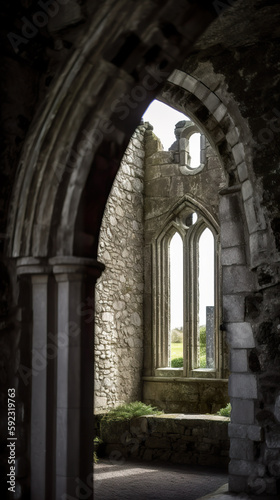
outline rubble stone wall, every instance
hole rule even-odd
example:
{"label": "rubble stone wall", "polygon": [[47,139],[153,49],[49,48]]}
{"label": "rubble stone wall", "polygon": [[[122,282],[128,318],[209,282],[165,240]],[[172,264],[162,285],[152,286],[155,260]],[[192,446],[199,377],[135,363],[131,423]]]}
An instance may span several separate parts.
{"label": "rubble stone wall", "polygon": [[141,399],[141,381],[143,357],[143,206],[143,182],[144,140],[145,126],[140,126],[135,132],[126,151],[119,171],[114,183],[104,214],[99,243],[99,260],[105,264],[105,270],[96,287],[95,351],[95,412],[114,407],[123,402]]}

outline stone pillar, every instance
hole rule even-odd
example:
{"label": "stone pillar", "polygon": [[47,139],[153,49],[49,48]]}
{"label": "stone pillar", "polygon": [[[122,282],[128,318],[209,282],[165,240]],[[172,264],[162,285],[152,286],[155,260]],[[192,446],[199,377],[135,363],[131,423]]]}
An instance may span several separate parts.
{"label": "stone pillar", "polygon": [[[33,319],[32,359],[32,370],[35,370],[36,376],[32,377],[31,417],[31,497],[36,498],[45,499],[46,477],[45,478],[46,462],[47,424],[47,304],[48,306],[47,297],[48,275],[41,274],[32,276]],[[41,478],[39,482],[37,478]]]}
{"label": "stone pillar", "polygon": [[48,341],[47,337],[48,321],[48,291],[49,267],[41,263],[39,259],[29,258],[23,258],[18,261],[17,275],[30,275],[31,290],[32,316],[32,343],[31,366],[31,373],[27,374],[27,378],[31,377],[31,415],[30,424],[31,432],[30,437],[31,497],[33,499],[39,498],[43,500],[47,498],[46,494],[47,436],[47,347]]}
{"label": "stone pillar", "polygon": [[248,357],[250,350],[255,347],[255,341],[251,324],[245,320],[245,298],[257,289],[256,278],[253,272],[251,272],[247,262],[245,250],[245,240],[242,213],[240,205],[240,195],[238,187],[233,186],[220,192],[223,196],[220,207],[222,256],[223,274],[223,319],[226,331],[227,341],[230,348],[230,361],[229,394],[232,406],[231,421],[229,427],[230,445],[229,490],[235,492],[248,491],[251,480],[264,472],[258,460],[256,450],[260,440],[260,430],[255,421],[254,409],[258,396],[257,376],[249,370]]}
{"label": "stone pillar", "polygon": [[81,498],[83,494],[92,499],[93,433],[93,339],[94,315],[94,291],[96,279],[100,276],[104,266],[93,259],[86,259],[71,257],[60,257],[44,261],[44,259],[24,258],[18,260],[17,269],[18,276],[22,275],[28,282],[28,291],[32,324],[32,335],[30,369],[26,366],[21,366],[24,379],[31,389],[30,446],[31,480],[31,500],[38,500]]}
{"label": "stone pillar", "polygon": [[82,494],[88,498],[92,498],[93,449],[93,373],[94,362],[93,358],[94,298],[94,288],[96,280],[101,274],[104,266],[93,259],[86,259],[71,257],[57,257],[50,260],[57,283],[57,394],[56,417],[56,477],[55,500],[65,500],[70,496],[80,498]]}

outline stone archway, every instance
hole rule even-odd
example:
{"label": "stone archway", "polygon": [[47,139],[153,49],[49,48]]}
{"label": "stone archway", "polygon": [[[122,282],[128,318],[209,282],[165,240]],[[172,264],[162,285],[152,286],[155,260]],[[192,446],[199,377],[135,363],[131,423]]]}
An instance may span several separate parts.
{"label": "stone archway", "polygon": [[[260,324],[259,315],[251,311],[264,301],[267,310],[271,310],[266,301],[270,295],[264,289],[272,283],[267,274],[270,250],[268,243],[271,239],[270,229],[259,199],[260,184],[255,179],[252,167],[252,153],[255,147],[249,128],[223,86],[216,83],[215,91],[194,77],[176,70],[168,80],[161,94],[161,100],[172,105],[192,117],[205,133],[220,157],[228,176],[228,187],[220,192],[221,198],[220,211],[223,282],[223,298],[224,326],[231,351],[231,373],[229,381],[229,393],[232,404],[232,415],[229,433],[231,440],[229,475],[229,487],[231,491],[276,494],[278,473],[275,460],[268,468],[272,434],[278,432],[275,417],[269,410],[269,421],[272,426],[266,424],[263,418],[267,410],[263,410],[265,406],[271,409],[272,400],[277,413],[277,400],[267,398],[263,395],[269,383],[269,375],[259,374],[265,367],[261,360],[259,344],[264,342],[265,328],[274,328],[266,322]],[[267,451],[260,459],[259,452],[261,445]],[[271,392],[275,394],[275,386],[272,382]],[[275,317],[274,326],[279,321]],[[276,300],[272,291],[271,298]],[[207,84],[207,72],[204,80]]]}
{"label": "stone archway", "polygon": [[31,443],[31,498],[63,498],[75,494],[85,483],[92,496],[91,472],[92,462],[92,400],[92,367],[93,291],[95,281],[102,271],[103,266],[95,260],[100,225],[108,194],[127,144],[144,110],[174,67],[182,61],[184,54],[215,16],[211,5],[209,10],[202,6],[182,2],[174,9],[172,2],[159,3],[150,1],[135,7],[133,2],[123,11],[123,1],[118,1],[113,5],[101,5],[92,19],[87,32],[51,87],[31,126],[21,157],[10,208],[8,228],[9,238],[6,254],[14,269],[14,280],[18,280],[20,297],[18,307],[24,310],[21,332],[25,345],[20,368],[30,370],[24,380],[22,371],[17,373],[19,385],[27,384],[26,407],[31,409],[31,419],[28,438]]}

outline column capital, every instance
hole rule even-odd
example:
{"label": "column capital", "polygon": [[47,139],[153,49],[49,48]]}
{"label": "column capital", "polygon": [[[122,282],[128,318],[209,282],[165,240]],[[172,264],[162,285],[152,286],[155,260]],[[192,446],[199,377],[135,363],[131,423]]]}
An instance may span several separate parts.
{"label": "column capital", "polygon": [[105,268],[104,264],[93,258],[87,258],[71,256],[57,256],[46,259],[48,258],[25,257],[18,258],[16,263],[17,267],[17,275],[43,275],[52,274],[59,275],[63,274],[67,275],[72,274],[88,275],[92,277],[96,280],[100,277]]}
{"label": "column capital", "polygon": [[67,275],[72,274],[88,275],[94,278],[95,280],[99,278],[105,268],[105,265],[93,258],[87,258],[71,256],[57,256],[49,259],[49,263],[52,267],[52,270],[55,275],[63,274]]}
{"label": "column capital", "polygon": [[51,267],[48,262],[46,258],[23,257],[17,259],[16,263],[17,269],[17,275],[45,275],[51,273]]}

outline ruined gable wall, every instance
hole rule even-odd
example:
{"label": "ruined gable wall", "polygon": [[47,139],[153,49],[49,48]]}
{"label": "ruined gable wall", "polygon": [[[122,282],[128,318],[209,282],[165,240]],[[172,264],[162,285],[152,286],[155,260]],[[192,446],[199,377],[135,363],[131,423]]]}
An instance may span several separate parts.
{"label": "ruined gable wall", "polygon": [[95,360],[95,411],[101,411],[115,406],[120,403],[141,399],[141,384],[143,349],[143,206],[143,175],[144,150],[143,146],[145,127],[141,125],[135,132],[126,151],[107,204],[101,229],[99,245],[99,260],[105,264],[106,268],[96,287]]}

